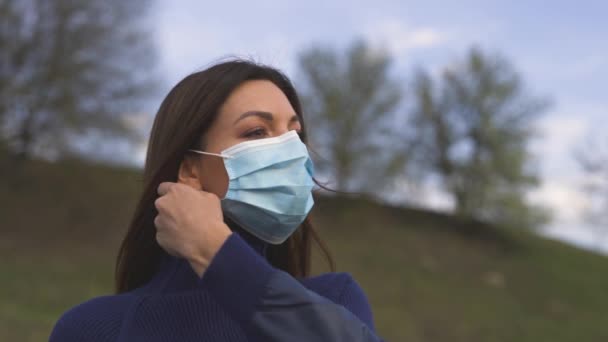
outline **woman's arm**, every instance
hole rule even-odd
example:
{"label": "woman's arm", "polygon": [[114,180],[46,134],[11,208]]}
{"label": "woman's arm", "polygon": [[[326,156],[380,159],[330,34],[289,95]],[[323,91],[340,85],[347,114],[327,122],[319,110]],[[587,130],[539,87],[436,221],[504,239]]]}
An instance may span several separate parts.
{"label": "woman's arm", "polygon": [[170,254],[180,256],[188,260],[192,268],[200,278],[201,288],[207,289],[214,298],[240,325],[252,341],[380,341],[373,331],[371,321],[367,324],[357,317],[366,317],[363,313],[353,312],[310,291],[289,275],[274,268],[235,233],[231,233],[229,228],[224,224],[220,200],[216,195],[195,189],[183,184],[164,182],[158,186],[159,198],[154,202],[159,213],[154,222],[157,229],[156,239],[160,246]]}
{"label": "woman's arm", "polygon": [[382,341],[375,334],[371,317],[371,311],[363,293],[352,279],[346,283],[343,296],[349,298],[349,308],[356,309],[353,313],[343,306],[335,303],[309,290],[288,274],[274,268],[246,244],[238,234],[232,234],[222,246],[201,278],[200,285],[209,291],[213,296],[240,325],[252,341]]}

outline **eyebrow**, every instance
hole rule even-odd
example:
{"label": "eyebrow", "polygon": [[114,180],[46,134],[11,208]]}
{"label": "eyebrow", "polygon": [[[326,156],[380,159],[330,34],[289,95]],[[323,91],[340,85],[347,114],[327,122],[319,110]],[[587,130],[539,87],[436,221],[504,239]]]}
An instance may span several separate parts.
{"label": "eyebrow", "polygon": [[[266,121],[273,121],[274,117],[272,113],[263,111],[249,111],[242,114],[235,120],[234,124],[235,124],[243,119],[244,119],[251,116],[256,116]],[[295,115],[291,117],[290,122],[298,122],[300,121],[299,116]]]}

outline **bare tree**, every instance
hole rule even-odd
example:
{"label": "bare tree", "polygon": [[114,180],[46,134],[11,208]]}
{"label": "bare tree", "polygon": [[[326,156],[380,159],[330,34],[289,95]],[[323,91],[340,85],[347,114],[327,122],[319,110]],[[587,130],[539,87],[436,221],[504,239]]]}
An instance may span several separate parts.
{"label": "bare tree", "polygon": [[486,54],[474,47],[469,53],[465,60],[444,70],[440,78],[435,79],[422,69],[417,73],[412,87],[415,92],[409,124],[409,137],[412,150],[413,165],[419,167],[429,175],[438,176],[447,192],[452,196],[456,214],[512,225],[533,226],[545,220],[546,213],[526,203],[525,192],[537,184],[538,179],[530,164],[530,154],[528,150],[528,143],[533,134],[533,120],[546,109],[546,101],[529,95],[526,90],[520,77],[503,57]]}
{"label": "bare tree", "polygon": [[344,51],[335,48],[323,47],[313,47],[302,52],[299,57],[299,64],[301,75],[299,87],[303,96],[304,109],[307,115],[307,122],[311,127],[311,137],[313,145],[321,156],[320,169],[336,181],[335,188],[342,191],[363,191],[372,192],[385,181],[398,163],[394,162],[390,141],[394,116],[401,97],[401,90],[398,84],[390,75],[391,58],[386,53],[372,49],[363,41],[356,41]]}
{"label": "bare tree", "polygon": [[150,0],[116,0],[98,1],[76,0],[25,0],[21,1],[0,0],[0,136],[5,147],[11,152],[26,158],[38,153],[60,154],[72,151],[79,138],[87,138],[94,134],[100,134],[129,139],[135,138],[134,130],[128,125],[129,114],[138,110],[142,100],[153,89],[154,79],[155,51],[146,30],[146,14]]}

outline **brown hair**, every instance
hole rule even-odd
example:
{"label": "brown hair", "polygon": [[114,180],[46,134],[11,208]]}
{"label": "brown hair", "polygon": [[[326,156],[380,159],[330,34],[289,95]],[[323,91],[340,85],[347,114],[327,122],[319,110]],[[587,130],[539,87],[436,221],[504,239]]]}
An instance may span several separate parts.
{"label": "brown hair", "polygon": [[[154,121],[149,141],[143,177],[143,190],[126,234],[118,252],[115,271],[115,287],[116,293],[126,292],[141,286],[150,280],[156,271],[165,252],[158,244],[155,237],[156,231],[153,221],[157,213],[154,202],[157,197],[156,189],[161,182],[177,180],[179,166],[188,149],[196,145],[207,131],[217,116],[219,109],[233,90],[247,80],[267,80],[272,82],[283,91],[302,123],[301,139],[306,143],[306,132],[300,102],[294,87],[288,78],[281,72],[273,68],[242,60],[233,60],[215,65],[205,70],[191,74],[178,83],[169,93],[161,104]],[[316,232],[308,217],[290,238],[280,245],[268,245],[267,258],[273,266],[287,272],[295,277],[304,277],[310,274],[312,241],[317,243],[333,270],[333,262],[327,248]]]}

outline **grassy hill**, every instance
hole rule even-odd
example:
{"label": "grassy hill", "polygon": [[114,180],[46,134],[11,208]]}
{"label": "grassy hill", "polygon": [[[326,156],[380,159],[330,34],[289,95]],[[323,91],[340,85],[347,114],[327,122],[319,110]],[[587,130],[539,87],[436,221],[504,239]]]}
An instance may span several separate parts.
{"label": "grassy hill", "polygon": [[[449,216],[415,210],[382,206],[367,199],[321,198],[315,207],[316,222],[333,253],[339,270],[352,273],[366,291],[372,304],[379,333],[389,341],[433,342],[480,341],[608,341],[608,258],[522,232],[508,231],[474,222],[464,222]],[[17,166],[3,162],[0,167],[0,341],[41,341],[46,339],[56,319],[66,309],[91,297],[111,292],[114,257],[140,187],[139,171],[69,161],[60,163],[30,162]],[[324,272],[324,265],[317,262],[316,272]]]}

